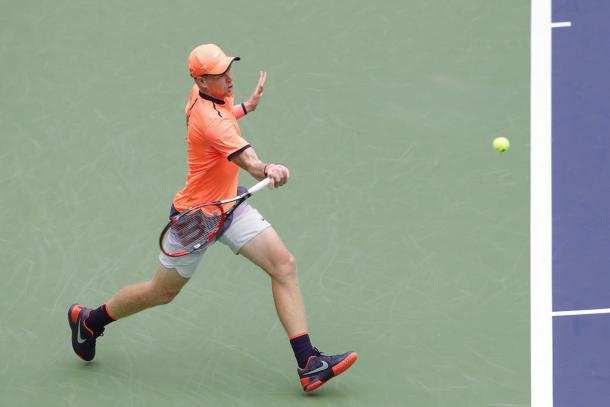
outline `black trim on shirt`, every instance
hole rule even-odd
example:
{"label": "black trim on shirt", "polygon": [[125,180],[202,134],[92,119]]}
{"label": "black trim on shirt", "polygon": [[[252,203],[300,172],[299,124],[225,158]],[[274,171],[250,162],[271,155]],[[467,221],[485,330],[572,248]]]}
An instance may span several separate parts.
{"label": "black trim on shirt", "polygon": [[252,145],[248,144],[238,150],[230,154],[227,158],[230,161],[237,156],[247,149],[251,147],[251,146]]}
{"label": "black trim on shirt", "polygon": [[222,105],[226,103],[225,102],[224,100],[217,99],[201,92],[199,92],[200,97],[201,97],[206,100],[211,101],[216,104]]}
{"label": "black trim on shirt", "polygon": [[212,102],[213,103],[213,107],[215,111],[216,110],[218,115],[222,118],[223,117],[221,113],[216,107],[216,103]]}
{"label": "black trim on shirt", "polygon": [[224,100],[217,99],[208,95],[205,94],[200,91],[199,93],[200,97],[204,99],[212,102],[214,110],[216,110],[218,114],[221,119],[223,117],[220,111],[216,108],[216,104],[222,105],[226,104]]}

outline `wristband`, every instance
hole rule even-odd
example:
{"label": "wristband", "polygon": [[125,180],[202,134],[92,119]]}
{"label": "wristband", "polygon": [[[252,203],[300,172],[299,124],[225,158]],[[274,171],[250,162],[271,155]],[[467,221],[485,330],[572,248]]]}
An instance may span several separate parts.
{"label": "wristband", "polygon": [[264,172],[265,177],[267,177],[267,171],[266,171],[268,166],[273,165],[271,164],[266,164],[263,169],[263,174]]}
{"label": "wristband", "polygon": [[247,115],[248,113],[247,111],[244,103],[241,103],[241,106],[244,112],[244,115]]}

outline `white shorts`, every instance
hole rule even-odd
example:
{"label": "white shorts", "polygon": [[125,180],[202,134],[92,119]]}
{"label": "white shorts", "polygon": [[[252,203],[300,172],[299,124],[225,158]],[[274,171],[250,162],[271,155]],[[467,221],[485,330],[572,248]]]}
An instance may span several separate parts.
{"label": "white shorts", "polygon": [[[244,202],[238,207],[235,210],[231,224],[218,240],[230,248],[235,254],[239,254],[240,249],[248,242],[267,228],[271,226],[257,210],[248,204],[248,202]],[[185,278],[190,278],[194,273],[201,260],[207,248],[184,256],[178,257],[170,257],[161,252],[159,256],[159,260],[166,268],[175,268],[180,275]]]}

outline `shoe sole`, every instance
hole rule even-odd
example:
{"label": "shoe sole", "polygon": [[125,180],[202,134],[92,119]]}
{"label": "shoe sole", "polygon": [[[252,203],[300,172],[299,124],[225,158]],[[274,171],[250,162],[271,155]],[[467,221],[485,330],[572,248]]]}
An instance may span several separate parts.
{"label": "shoe sole", "polygon": [[305,392],[310,392],[320,387],[331,379],[341,374],[351,367],[357,360],[358,356],[356,352],[352,352],[351,354],[346,357],[343,361],[332,367],[333,376],[324,381],[320,380],[314,382],[307,385],[304,389]]}

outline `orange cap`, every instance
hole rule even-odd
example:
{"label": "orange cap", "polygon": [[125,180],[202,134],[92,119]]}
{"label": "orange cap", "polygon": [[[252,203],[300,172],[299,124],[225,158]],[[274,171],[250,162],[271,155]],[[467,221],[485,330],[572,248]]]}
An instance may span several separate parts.
{"label": "orange cap", "polygon": [[227,57],[220,47],[214,44],[203,44],[192,50],[188,58],[188,65],[191,76],[195,78],[204,75],[216,75],[223,74],[234,60],[240,60],[240,57]]}

